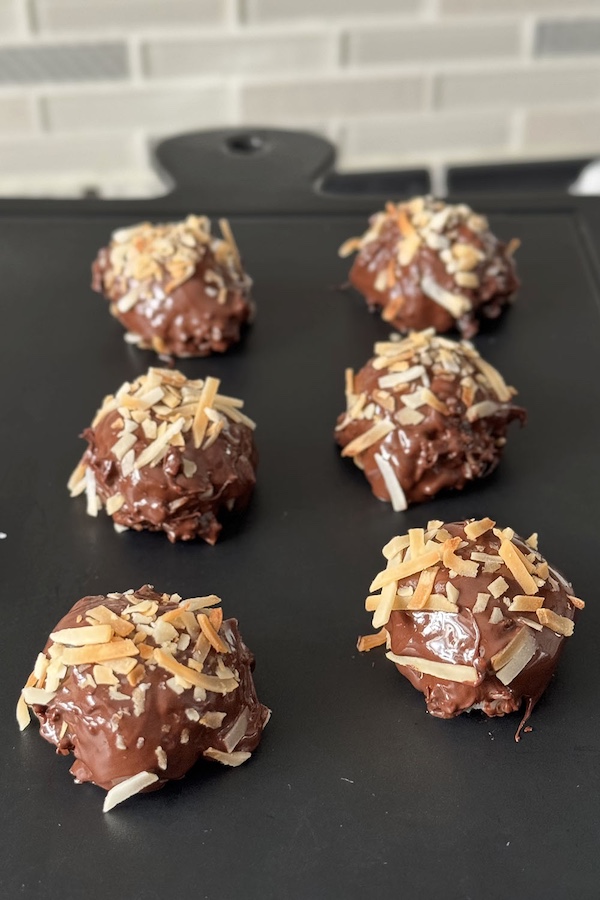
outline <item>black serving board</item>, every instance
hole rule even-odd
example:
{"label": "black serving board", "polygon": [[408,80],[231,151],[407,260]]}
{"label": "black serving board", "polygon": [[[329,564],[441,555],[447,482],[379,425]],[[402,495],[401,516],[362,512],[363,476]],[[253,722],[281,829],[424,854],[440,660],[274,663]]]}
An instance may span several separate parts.
{"label": "black serving board", "polygon": [[[499,235],[523,239],[518,257],[523,286],[516,307],[475,341],[480,351],[518,387],[530,424],[513,432],[498,473],[473,488],[397,514],[374,498],[358,470],[338,457],[331,432],[343,404],[343,369],[360,366],[388,329],[355,294],[336,291],[349,266],[335,254],[344,238],[363,231],[366,214],[382,200],[327,197],[309,184],[334,160],[330,147],[306,135],[261,134],[270,142],[254,151],[223,149],[231,134],[183,138],[186,160],[169,166],[180,184],[165,200],[129,203],[4,201],[0,206],[0,263],[2,294],[0,513],[0,569],[2,576],[0,895],[7,898],[168,900],[175,898],[310,900],[321,898],[598,898],[599,889],[600,668],[598,578],[600,331],[598,278],[580,205],[567,200],[480,203]],[[84,445],[77,437],[106,393],[158,362],[154,356],[125,345],[120,328],[88,286],[90,262],[113,228],[147,217],[181,216],[190,211],[228,212],[254,284],[259,316],[242,347],[221,358],[180,362],[188,377],[219,376],[226,393],[244,397],[255,420],[261,459],[257,492],[248,514],[213,548],[199,542],[171,546],[163,535],[115,533],[108,517],[87,518],[83,499],[70,500],[64,484]],[[102,790],[73,784],[66,759],[55,756],[33,726],[20,735],[13,714],[18,694],[48,633],[74,601],[84,594],[138,587],[145,582],[185,595],[218,592],[226,613],[239,617],[245,639],[257,656],[256,682],[260,698],[274,710],[262,744],[249,763],[236,770],[200,763],[186,779],[102,815]],[[371,628],[362,604],[386,540],[433,517],[449,521],[486,514],[526,535],[538,529],[543,552],[573,580],[577,594],[588,601],[553,683],[533,714],[533,732],[514,742],[518,716],[489,720],[475,715],[445,722],[428,716],[419,695],[378,651],[358,656],[355,638]]]}

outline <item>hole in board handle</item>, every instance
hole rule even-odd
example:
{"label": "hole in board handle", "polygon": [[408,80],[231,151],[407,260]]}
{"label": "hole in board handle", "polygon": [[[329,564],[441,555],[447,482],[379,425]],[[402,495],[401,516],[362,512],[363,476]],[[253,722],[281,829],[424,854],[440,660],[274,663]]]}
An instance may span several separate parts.
{"label": "hole in board handle", "polygon": [[264,149],[266,145],[264,140],[258,135],[250,133],[239,133],[228,138],[225,142],[227,149],[234,154],[245,155],[255,154]]}

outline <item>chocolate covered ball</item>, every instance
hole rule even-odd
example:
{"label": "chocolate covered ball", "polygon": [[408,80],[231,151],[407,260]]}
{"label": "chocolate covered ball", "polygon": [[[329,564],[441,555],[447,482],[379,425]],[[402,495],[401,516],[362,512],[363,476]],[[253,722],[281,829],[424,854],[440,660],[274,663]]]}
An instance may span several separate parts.
{"label": "chocolate covered ball", "polygon": [[152,368],[132,383],[124,383],[116,394],[107,396],[91,425],[83,434],[89,445],[68,483],[71,496],[86,493],[88,514],[96,516],[102,507],[113,519],[116,530],[164,531],[172,542],[200,537],[211,544],[215,543],[222,527],[220,519],[224,514],[243,511],[249,503],[256,480],[257,453],[253,433],[255,425],[241,410],[244,402],[218,394],[219,379],[190,380],[175,370]]}
{"label": "chocolate covered ball", "polygon": [[370,585],[373,593],[367,599],[366,608],[373,613],[373,626],[381,631],[359,640],[359,650],[368,650],[381,643],[387,646],[387,657],[412,684],[424,694],[428,712],[444,719],[478,708],[488,716],[501,716],[519,709],[525,700],[526,708],[516,739],[553,675],[566,638],[573,634],[575,615],[585,604],[575,596],[572,586],[537,550],[537,533],[524,542],[511,528],[498,529],[490,518],[446,524],[431,520],[425,528],[410,529],[407,535],[395,537],[382,549],[387,564]]}
{"label": "chocolate covered ball", "polygon": [[235,619],[224,620],[215,595],[184,600],[177,594],[159,594],[147,585],[140,590],[83,597],[57,625],[37,661],[17,706],[17,718],[22,729],[29,725],[29,708],[38,716],[41,736],[56,746],[57,753],[76,757],[71,771],[77,782],[93,782],[108,791],[103,810],[107,811],[133,794],[162,787],[169,780],[182,778],[200,757],[236,767],[247,760],[258,744],[271,712],[258,701],[252,677],[254,658],[242,640]]}
{"label": "chocolate covered ball", "polygon": [[238,249],[227,220],[221,220],[222,239],[212,235],[208,218],[190,215],[182,222],[158,225],[144,223],[115,231],[108,247],[101,249],[93,265],[92,287],[110,300],[110,311],[127,329],[126,341],[145,349],[152,349],[162,356],[190,357],[225,351],[240,340],[242,328],[251,318],[253,306],[250,296],[251,280],[243,269]]}
{"label": "chocolate covered ball", "polygon": [[404,510],[408,504],[430,499],[445,488],[462,489],[467,483],[490,473],[497,467],[506,443],[507,428],[513,420],[525,422],[525,411],[511,402],[516,390],[506,385],[500,373],[481,357],[469,342],[452,342],[431,329],[414,333],[403,340],[376,343],[374,356],[356,375],[350,368],[346,373],[346,412],[339,417],[335,435],[345,457],[350,457],[366,476],[376,497],[391,502],[394,510]]}
{"label": "chocolate covered ball", "polygon": [[475,213],[465,204],[453,205],[428,197],[417,197],[408,202],[388,203],[385,209],[371,217],[369,230],[360,237],[348,239],[340,249],[341,257],[359,251],[350,272],[350,281],[365,298],[371,310],[381,308],[382,319],[400,331],[433,327],[439,334],[457,328],[467,339],[477,333],[481,318],[497,318],[505,306],[512,301],[519,284],[512,257],[520,242],[513,239],[507,246],[494,236],[485,217]]}

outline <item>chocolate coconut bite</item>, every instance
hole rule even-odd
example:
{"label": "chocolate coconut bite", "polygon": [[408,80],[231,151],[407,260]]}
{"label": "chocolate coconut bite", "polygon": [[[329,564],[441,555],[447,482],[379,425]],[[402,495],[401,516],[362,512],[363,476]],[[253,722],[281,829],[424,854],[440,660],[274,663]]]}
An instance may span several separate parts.
{"label": "chocolate coconut bite", "polygon": [[525,422],[525,411],[512,403],[516,390],[506,385],[500,373],[481,357],[469,342],[452,342],[431,329],[414,333],[403,340],[376,343],[374,356],[356,375],[350,368],[346,372],[346,412],[339,417],[335,433],[344,457],[350,457],[366,476],[376,497],[391,503],[395,511],[406,509],[408,504],[428,500],[445,488],[462,489],[467,483],[491,473],[499,463],[506,441],[507,428],[513,420]]}
{"label": "chocolate coconut bite", "polygon": [[256,748],[271,712],[258,701],[252,677],[254,658],[241,638],[236,619],[223,620],[219,597],[212,595],[184,600],[177,594],[159,594],[147,585],[139,590],[83,597],[57,625],[36,663],[18,702],[17,719],[22,730],[30,723],[30,708],[39,719],[41,735],[56,747],[56,753],[76,757],[71,770],[77,783],[92,782],[108,791],[103,808],[105,812],[138,792],[159,789],[169,780],[182,778],[200,757],[234,767],[244,763]]}
{"label": "chocolate coconut bite", "polygon": [[224,352],[240,340],[242,328],[251,318],[253,307],[250,296],[251,280],[243,269],[238,249],[227,219],[220,221],[223,238],[213,236],[208,218],[190,215],[183,222],[155,225],[146,222],[114,232],[109,246],[100,250],[92,268],[92,287],[109,299],[111,313],[127,328],[126,341],[145,349],[152,349],[162,356],[192,357]]}
{"label": "chocolate coconut bite", "polygon": [[218,394],[219,379],[189,380],[176,370],[152,368],[133,382],[123,384],[115,394],[107,396],[89,428],[82,433],[89,446],[67,484],[72,497],[86,493],[88,514],[95,517],[102,508],[112,517],[117,531],[136,530],[164,531],[172,542],[200,537],[211,544],[215,543],[222,527],[220,517],[224,514],[243,511],[248,505],[256,480],[257,453],[253,433],[256,424],[242,413],[243,401]]}
{"label": "chocolate coconut bite", "polygon": [[359,639],[359,651],[386,644],[386,656],[424,696],[429,714],[448,719],[476,708],[489,716],[501,716],[527,706],[516,739],[555,671],[565,640],[573,634],[575,615],[585,604],[575,596],[571,584],[542,557],[537,548],[537,533],[524,541],[510,528],[498,529],[490,518],[446,524],[430,520],[426,528],[411,529],[406,535],[394,537],[382,550],[387,565],[375,578],[365,607],[373,613],[373,625],[379,633]]}
{"label": "chocolate coconut bite", "polygon": [[342,257],[358,252],[350,273],[350,282],[365,298],[372,311],[380,308],[382,319],[400,331],[432,327],[441,333],[456,329],[467,339],[477,333],[481,318],[497,318],[505,306],[512,301],[519,284],[512,255],[519,245],[519,240],[511,240],[507,246],[493,235],[484,216],[476,214],[467,204],[452,205],[428,196],[415,198],[405,203],[387,203],[385,210],[372,215],[369,228],[363,236],[347,240],[339,250]]}

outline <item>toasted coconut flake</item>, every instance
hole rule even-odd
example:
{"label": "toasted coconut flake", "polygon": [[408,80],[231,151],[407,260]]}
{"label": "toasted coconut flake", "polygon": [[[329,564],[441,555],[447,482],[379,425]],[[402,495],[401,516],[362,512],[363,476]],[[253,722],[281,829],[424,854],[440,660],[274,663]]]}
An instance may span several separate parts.
{"label": "toasted coconut flake", "polygon": [[504,617],[502,611],[499,607],[494,607],[489,617],[489,623],[494,625],[495,624],[499,624],[503,621]]}
{"label": "toasted coconut flake", "polygon": [[215,595],[208,595],[206,596],[189,598],[181,601],[179,605],[185,609],[194,612],[198,610],[213,606],[221,602],[221,598]]}
{"label": "toasted coconut flake", "polygon": [[20,731],[25,730],[30,723],[30,715],[29,708],[23,696],[20,696],[16,707],[16,716]]}
{"label": "toasted coconut flake", "polygon": [[396,372],[380,377],[378,381],[379,387],[383,389],[393,388],[400,384],[404,384],[420,378],[426,374],[425,366],[420,365],[416,365],[402,371]]}
{"label": "toasted coconut flake", "polygon": [[489,591],[496,600],[501,596],[508,590],[509,586],[508,584],[502,576],[498,576],[496,579],[491,582],[488,586]]}
{"label": "toasted coconut flake", "polygon": [[[521,628],[513,638],[498,652],[491,658],[491,664],[496,672],[506,666],[512,659],[515,654],[519,652],[520,648],[525,644],[532,641],[532,637],[525,628]],[[534,651],[536,645],[534,641]]]}
{"label": "toasted coconut flake", "polygon": [[236,767],[242,764],[251,757],[251,753],[246,751],[236,751],[229,753],[220,751],[213,748],[208,748],[203,755],[219,762],[225,765]]}
{"label": "toasted coconut flake", "polygon": [[202,613],[197,616],[197,620],[201,630],[209,642],[218,653],[226,653],[229,651],[229,647],[215,630],[207,615]]}
{"label": "toasted coconut flake", "polygon": [[136,443],[138,439],[136,435],[132,433],[124,433],[115,443],[111,448],[111,452],[116,459],[120,461],[128,451],[132,449]]}
{"label": "toasted coconut flake", "polygon": [[442,594],[431,593],[426,602],[419,610],[414,610],[411,604],[413,597],[412,593],[406,595],[398,593],[394,601],[393,610],[413,611],[440,611],[452,613],[457,613],[459,609],[458,605],[450,600]]}
{"label": "toasted coconut flake", "polygon": [[446,309],[455,319],[459,319],[471,309],[471,302],[463,295],[451,293],[438,284],[433,277],[429,275],[424,275],[421,281],[421,288],[424,294],[439,305]]}
{"label": "toasted coconut flake", "polygon": [[454,275],[454,279],[457,285],[462,288],[473,289],[477,288],[479,286],[480,282],[478,275],[474,272],[458,271]]}
{"label": "toasted coconut flake", "polygon": [[189,665],[187,666],[181,664],[168,652],[160,648],[154,649],[154,659],[158,665],[177,676],[192,686],[198,687],[210,691],[223,694],[228,693],[234,690],[238,687],[238,682],[235,678],[227,679],[221,679],[217,677],[202,674],[189,667],[194,661],[193,659],[189,660]]}
{"label": "toasted coconut flake", "polygon": [[409,542],[409,547],[412,558],[415,558],[425,552],[425,533],[423,528],[413,528],[408,530]]}
{"label": "toasted coconut flake", "polygon": [[362,636],[358,637],[357,648],[358,652],[368,652],[373,649],[386,643],[387,636],[387,632],[385,628],[381,628],[377,633]]}
{"label": "toasted coconut flake", "polygon": [[394,511],[403,511],[407,509],[408,503],[402,487],[390,462],[381,455],[376,453],[374,458],[387,489],[390,496],[390,500]]}
{"label": "toasted coconut flake", "polygon": [[394,428],[393,423],[384,420],[376,423],[365,432],[347,444],[343,449],[341,453],[342,457],[354,457],[385,438]]}
{"label": "toasted coconut flake", "polygon": [[465,526],[464,530],[467,537],[471,540],[475,540],[495,526],[495,522],[489,518],[485,518],[471,522]]}
{"label": "toasted coconut flake", "polygon": [[118,658],[114,658],[105,660],[104,665],[109,668],[115,673],[118,674],[126,675],[135,668],[137,662],[135,658],[129,657],[122,657]]}
{"label": "toasted coconut flake", "polygon": [[96,481],[94,471],[90,468],[86,468],[85,477],[85,489],[87,501],[86,511],[88,515],[95,517],[98,515],[99,503],[96,491]]}
{"label": "toasted coconut flake", "polygon": [[444,522],[441,520],[429,520],[427,524],[427,531],[436,531],[443,526]]}
{"label": "toasted coconut flake", "polygon": [[139,650],[131,639],[120,639],[108,643],[87,645],[81,647],[65,648],[62,653],[60,659],[64,665],[71,666],[98,663],[103,663],[109,660],[138,655]]}
{"label": "toasted coconut flake", "polygon": [[504,539],[499,547],[499,554],[508,568],[523,590],[525,594],[534,595],[538,593],[538,588],[528,570],[523,556],[511,540]]}
{"label": "toasted coconut flake", "polygon": [[373,581],[370,587],[371,592],[402,579],[418,573],[437,564],[439,562],[441,554],[441,546],[439,550],[431,550],[425,553],[421,556],[391,567],[379,573]]}
{"label": "toasted coconut flake", "polygon": [[487,593],[483,592],[479,592],[477,595],[476,601],[472,609],[473,614],[478,614],[483,613],[486,609],[491,595]]}
{"label": "toasted coconut flake", "polygon": [[417,610],[425,607],[433,590],[436,578],[439,571],[439,566],[430,569],[424,570],[420,573],[417,585],[414,593],[407,606],[407,609],[413,609]]}
{"label": "toasted coconut flake", "polygon": [[516,392],[515,390],[507,385],[499,371],[478,354],[474,353],[471,357],[473,362],[488,382],[501,403],[509,402]]}
{"label": "toasted coconut flake", "polygon": [[407,407],[405,407],[397,412],[395,415],[396,420],[403,426],[414,425],[420,424],[425,419],[424,415],[417,410]]}
{"label": "toasted coconut flake", "polygon": [[461,542],[459,536],[445,541],[442,546],[442,559],[444,566],[462,576],[469,577],[476,577],[479,568],[477,562],[470,560],[466,560],[456,555],[455,550],[460,546]]}
{"label": "toasted coconut flake", "polygon": [[67,484],[71,497],[77,496],[84,492],[86,488],[86,467],[81,461],[71,475]]}
{"label": "toasted coconut flake", "polygon": [[585,608],[585,602],[579,598],[572,595],[567,595],[569,600],[571,601],[572,605],[579,609]]}
{"label": "toasted coconut flake", "polygon": [[185,420],[181,415],[177,420],[167,427],[163,433],[144,449],[135,462],[135,468],[139,470],[145,466],[151,464],[161,458],[162,453],[166,450],[173,437],[181,431]]}
{"label": "toasted coconut flake", "polygon": [[374,628],[378,629],[385,626],[389,620],[394,604],[396,598],[397,582],[395,581],[386,585],[382,591],[372,619],[372,624]]}
{"label": "toasted coconut flake", "polygon": [[508,608],[509,612],[533,612],[542,607],[544,600],[542,596],[519,595],[515,595],[512,600]]}
{"label": "toasted coconut flake", "polygon": [[413,260],[421,245],[421,239],[415,231],[412,234],[404,238],[401,243],[398,252],[398,261],[401,266],[408,266]]}
{"label": "toasted coconut flake", "polygon": [[358,237],[353,237],[345,241],[338,250],[338,254],[341,258],[345,258],[361,249],[362,239]]}
{"label": "toasted coconut flake", "polygon": [[145,771],[133,776],[121,782],[107,792],[104,802],[103,808],[103,812],[108,812],[116,806],[138,793],[142,791],[158,780],[158,775]]}
{"label": "toasted coconut flake", "polygon": [[423,674],[432,676],[438,679],[462,683],[476,684],[479,676],[476,669],[472,666],[444,663],[422,658],[409,656],[401,656],[388,651],[385,656],[397,665],[409,667]]}
{"label": "toasted coconut flake", "polygon": [[110,497],[106,501],[106,511],[108,515],[112,515],[120,510],[125,503],[125,499],[124,495],[120,493],[117,493]]}
{"label": "toasted coconut flake", "polygon": [[527,665],[534,655],[537,649],[537,643],[534,637],[528,629],[523,627],[507,645],[492,658],[492,665],[496,671],[496,677],[505,685],[510,684]]}
{"label": "toasted coconut flake", "polygon": [[492,416],[503,410],[501,404],[488,400],[484,400],[469,407],[466,411],[466,415],[469,422],[474,422],[481,418]]}
{"label": "toasted coconut flake", "polygon": [[222,735],[223,743],[227,752],[229,753],[233,752],[240,742],[245,736],[249,718],[249,711],[246,706],[240,713],[226,733]]}
{"label": "toasted coconut flake", "polygon": [[35,705],[46,706],[53,700],[56,695],[56,691],[45,690],[43,689],[29,686],[22,689],[21,694],[26,704],[30,706]]}
{"label": "toasted coconut flake", "polygon": [[118,685],[119,680],[109,667],[97,664],[93,666],[92,674],[96,684],[113,685]]}
{"label": "toasted coconut flake", "polygon": [[400,536],[397,536],[391,539],[384,547],[382,551],[383,556],[388,560],[399,553],[407,549],[409,545],[409,539],[408,535],[404,535]]}
{"label": "toasted coconut flake", "polygon": [[132,687],[136,687],[142,681],[145,676],[146,670],[143,664],[139,663],[127,674],[127,679],[129,683]]}
{"label": "toasted coconut flake", "polygon": [[50,639],[57,643],[78,647],[91,644],[103,644],[108,642],[112,639],[113,631],[110,624],[100,624],[96,625],[62,629],[50,634]]}
{"label": "toasted coconut flake", "polygon": [[365,601],[365,608],[367,612],[375,612],[375,611],[381,602],[381,594],[369,594]]}
{"label": "toasted coconut flake", "polygon": [[96,620],[96,622],[109,624],[114,632],[121,637],[126,637],[134,630],[135,626],[110,610],[102,604],[89,610],[86,615],[88,619]]}
{"label": "toasted coconut flake", "polygon": [[556,633],[567,637],[572,635],[574,630],[574,624],[572,620],[566,617],[559,615],[548,609],[543,607],[536,610],[536,615],[539,621],[542,625],[547,627]]}
{"label": "toasted coconut flake", "polygon": [[446,590],[447,596],[450,602],[457,605],[460,594],[459,590],[456,587],[452,582],[448,581],[446,585]]}
{"label": "toasted coconut flake", "polygon": [[217,633],[218,632],[223,622],[223,612],[221,608],[217,608],[215,609],[211,609],[208,613],[208,617],[211,624]]}
{"label": "toasted coconut flake", "polygon": [[543,626],[536,620],[529,619],[524,617],[515,617],[515,621],[523,625],[528,626],[533,629],[539,631],[543,630]]}

